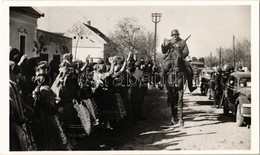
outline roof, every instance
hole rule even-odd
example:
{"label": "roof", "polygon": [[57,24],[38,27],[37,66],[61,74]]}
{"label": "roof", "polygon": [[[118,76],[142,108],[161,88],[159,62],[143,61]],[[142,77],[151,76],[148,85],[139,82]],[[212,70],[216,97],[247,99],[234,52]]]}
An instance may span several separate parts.
{"label": "roof", "polygon": [[73,39],[69,37],[63,35],[63,33],[59,33],[51,32],[39,29],[37,29],[37,31],[41,31],[48,34],[57,36],[69,39]]}
{"label": "roof", "polygon": [[199,61],[191,61],[190,63],[193,65],[204,65],[206,63]]}
{"label": "roof", "polygon": [[44,13],[41,13],[40,11],[33,7],[10,7],[10,11],[13,11],[21,13],[34,17],[38,18],[43,17],[44,17]]}
{"label": "roof", "polygon": [[98,35],[102,38],[107,42],[110,42],[109,38],[107,37],[100,31],[96,28],[84,23],[82,23],[86,26]]}
{"label": "roof", "polygon": [[237,78],[246,77],[251,77],[251,73],[249,72],[234,72],[229,75],[231,75]]}
{"label": "roof", "polygon": [[64,36],[65,33],[57,32],[51,32],[57,35]]}
{"label": "roof", "polygon": [[216,70],[212,69],[202,69],[202,72],[212,73],[213,72],[218,72]]}

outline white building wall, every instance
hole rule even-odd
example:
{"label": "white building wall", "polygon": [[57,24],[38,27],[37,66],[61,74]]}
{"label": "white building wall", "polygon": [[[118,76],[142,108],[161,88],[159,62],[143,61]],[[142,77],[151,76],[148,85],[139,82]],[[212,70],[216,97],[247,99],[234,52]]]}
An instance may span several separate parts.
{"label": "white building wall", "polygon": [[35,52],[33,52],[34,44],[34,40],[36,40],[37,34],[37,18],[35,18],[12,11],[10,13],[10,46],[13,48],[18,48],[16,49],[20,50],[20,35],[26,36],[25,37],[25,54],[30,58],[35,56]]}
{"label": "white building wall", "polygon": [[76,60],[80,60],[84,61],[87,59],[85,59],[89,54],[91,58],[92,57],[94,62],[95,62],[100,58],[104,58],[104,53],[103,55],[104,51],[103,53],[104,49],[101,47],[97,47],[95,48],[77,48],[77,49],[76,53],[75,50],[76,48],[73,48],[72,50],[73,58],[74,56]]}
{"label": "white building wall", "polygon": [[[91,30],[86,26],[84,25],[81,26],[85,29],[84,30],[83,34],[79,37],[69,31],[63,35],[71,38],[72,38],[72,52],[74,60],[80,60],[85,61],[86,58],[89,54],[91,58],[92,57],[94,62],[95,62],[100,58],[104,58],[104,46],[106,43],[106,41]],[[80,22],[76,24],[82,24]]]}

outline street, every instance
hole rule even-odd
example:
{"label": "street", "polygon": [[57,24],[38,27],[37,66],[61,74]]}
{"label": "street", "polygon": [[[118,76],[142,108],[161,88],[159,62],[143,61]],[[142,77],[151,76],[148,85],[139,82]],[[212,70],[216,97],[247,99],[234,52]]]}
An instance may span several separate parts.
{"label": "street", "polygon": [[170,108],[166,102],[166,90],[161,90],[154,88],[149,88],[143,107],[143,114],[146,119],[139,121],[131,121],[125,120],[115,123],[113,131],[109,131],[99,128],[94,129],[92,133],[89,137],[80,140],[78,146],[74,150],[143,150],[141,151],[150,150],[250,150],[251,146],[251,130],[248,126],[237,127],[235,123],[235,116],[224,116],[222,110],[223,109],[215,109],[211,107],[213,104],[213,100],[208,100],[206,96],[201,96],[199,88],[192,93],[190,93],[187,89],[184,95],[184,118],[185,124],[184,129],[177,125],[170,125]]}

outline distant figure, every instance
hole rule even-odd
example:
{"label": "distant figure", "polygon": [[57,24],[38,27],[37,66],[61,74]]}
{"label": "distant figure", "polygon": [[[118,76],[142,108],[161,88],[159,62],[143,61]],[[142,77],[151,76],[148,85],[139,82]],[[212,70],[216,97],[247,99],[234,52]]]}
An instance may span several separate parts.
{"label": "distant figure", "polygon": [[244,72],[243,67],[240,65],[238,69],[239,72]]}
{"label": "distant figure", "polygon": [[220,106],[221,98],[223,93],[223,89],[221,81],[222,79],[222,69],[220,68],[218,68],[216,77],[215,78],[215,93],[214,102],[214,106],[215,108],[219,108]]}

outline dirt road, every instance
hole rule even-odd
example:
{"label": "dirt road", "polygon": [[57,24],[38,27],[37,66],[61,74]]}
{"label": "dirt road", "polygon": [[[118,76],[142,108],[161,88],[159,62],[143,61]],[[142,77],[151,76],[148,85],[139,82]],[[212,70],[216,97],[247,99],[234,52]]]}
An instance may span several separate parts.
{"label": "dirt road", "polygon": [[184,114],[185,128],[170,124],[170,108],[166,102],[166,91],[153,88],[148,90],[143,107],[143,112],[145,119],[140,121],[131,121],[125,120],[115,124],[115,127],[113,131],[106,131],[100,128],[95,129],[91,136],[80,141],[79,145],[75,150],[250,150],[251,144],[251,129],[246,127],[236,127],[234,116],[224,116],[222,113],[222,109],[216,109],[212,108],[213,101],[209,101],[206,96],[201,96],[199,89],[192,93],[186,91],[184,97]]}

